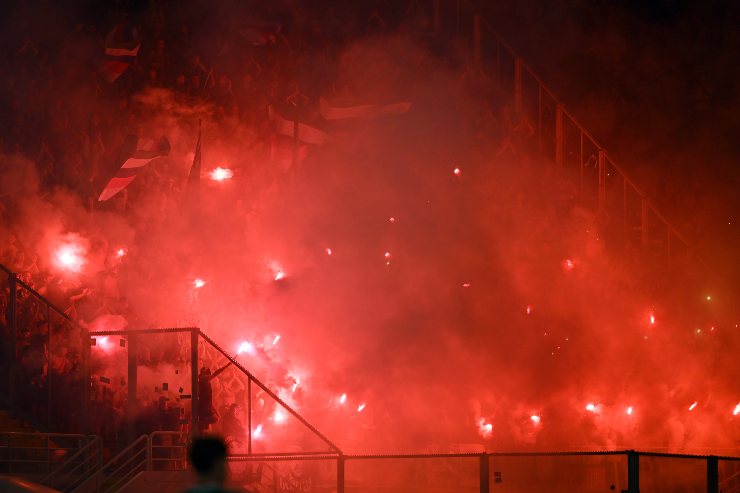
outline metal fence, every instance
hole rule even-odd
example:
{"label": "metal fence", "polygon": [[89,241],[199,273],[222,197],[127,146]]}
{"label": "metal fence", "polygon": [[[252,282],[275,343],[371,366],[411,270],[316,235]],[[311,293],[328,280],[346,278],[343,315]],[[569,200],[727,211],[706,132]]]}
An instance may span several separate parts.
{"label": "metal fence", "polygon": [[674,257],[690,255],[690,248],[686,239],[651,202],[644,191],[631,179],[592,134],[566,109],[564,105],[536,74],[532,68],[519,56],[467,0],[431,0],[433,31],[439,36],[463,41],[469,51],[469,57],[478,70],[490,77],[507,99],[513,103],[513,115],[517,123],[531,127],[534,135],[531,140],[545,157],[554,162],[560,177],[572,183],[577,190],[577,198],[580,205],[596,213],[603,234],[601,239],[610,246],[639,245],[648,252],[657,256]]}
{"label": "metal fence", "polygon": [[[253,491],[280,493],[297,492],[328,492],[347,493],[372,491],[382,493],[409,492],[456,492],[467,493],[516,492],[596,492],[619,491],[633,493],[696,492],[700,491],[732,493],[740,490],[740,457],[701,456],[620,450],[622,451],[517,453],[497,452],[475,453],[400,454],[230,454],[228,459],[232,482]],[[159,460],[152,459],[149,470],[158,471],[186,470],[186,435],[172,436],[162,442],[163,436],[153,434],[150,440],[151,457],[159,456]]]}

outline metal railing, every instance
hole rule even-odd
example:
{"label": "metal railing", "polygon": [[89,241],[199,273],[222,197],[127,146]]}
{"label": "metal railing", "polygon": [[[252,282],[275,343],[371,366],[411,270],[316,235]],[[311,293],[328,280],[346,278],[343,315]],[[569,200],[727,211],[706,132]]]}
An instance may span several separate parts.
{"label": "metal railing", "polygon": [[22,474],[43,476],[48,474],[54,469],[77,454],[95,440],[95,437],[76,434],[42,433],[38,432],[0,432],[0,472],[10,474]]}
{"label": "metal railing", "polygon": [[150,447],[149,436],[143,434],[96,471],[69,491],[73,493],[94,491],[98,493],[112,493],[117,491],[141,472],[150,470]]}
{"label": "metal railing", "polygon": [[[280,484],[300,491],[300,480],[288,472],[294,464],[324,463],[324,468],[314,468],[313,481],[339,493],[371,490],[376,492],[421,491],[488,493],[492,490],[518,492],[559,491],[620,491],[630,493],[646,492],[699,491],[731,493],[740,489],[740,457],[676,454],[621,450],[586,452],[495,452],[473,453],[399,454],[232,454],[227,457],[229,464],[247,463],[258,466],[234,477],[237,483],[264,491],[278,491]],[[170,443],[167,456],[185,457],[186,445],[181,440]],[[184,461],[177,459],[163,470],[184,470],[187,466]]]}
{"label": "metal railing", "polygon": [[638,244],[648,251],[658,255],[672,256],[677,255],[687,256],[691,253],[688,241],[657,208],[643,191],[583,125],[575,118],[535,72],[505,41],[468,0],[432,0],[433,29],[436,34],[469,41],[471,57],[475,67],[495,81],[500,89],[513,104],[513,113],[520,122],[526,122],[534,131],[533,141],[544,155],[554,162],[561,176],[577,184],[579,204],[596,213],[605,235],[599,240],[613,244]]}
{"label": "metal railing", "polygon": [[67,460],[52,471],[40,481],[40,483],[51,488],[66,492],[72,491],[87,480],[92,474],[97,474],[102,466],[103,452],[102,440],[96,436],[90,436],[87,444],[81,448]]}
{"label": "metal railing", "polygon": [[[89,366],[89,333],[61,310],[5,266],[0,265],[0,274],[5,274],[0,282],[0,289],[5,288],[8,294],[8,342],[3,345],[6,351],[0,364],[3,374],[0,380],[0,392],[11,413],[31,422],[34,426],[47,431],[88,432]],[[79,352],[80,365],[60,373],[54,363],[64,358],[63,351]],[[31,340],[26,349],[37,354],[33,365],[23,364],[24,355],[18,352],[22,345],[17,344],[26,334]]]}

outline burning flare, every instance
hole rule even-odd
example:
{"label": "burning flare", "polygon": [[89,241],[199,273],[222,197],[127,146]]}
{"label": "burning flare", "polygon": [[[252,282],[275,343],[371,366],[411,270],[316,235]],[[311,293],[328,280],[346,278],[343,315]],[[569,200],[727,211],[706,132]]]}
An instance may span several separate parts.
{"label": "burning flare", "polygon": [[232,170],[228,168],[218,167],[209,172],[209,176],[211,180],[216,181],[223,181],[228,180],[232,178],[234,174]]}
{"label": "burning flare", "polygon": [[75,272],[80,272],[85,263],[85,253],[83,248],[80,244],[68,243],[59,247],[55,253],[56,264],[63,270]]}

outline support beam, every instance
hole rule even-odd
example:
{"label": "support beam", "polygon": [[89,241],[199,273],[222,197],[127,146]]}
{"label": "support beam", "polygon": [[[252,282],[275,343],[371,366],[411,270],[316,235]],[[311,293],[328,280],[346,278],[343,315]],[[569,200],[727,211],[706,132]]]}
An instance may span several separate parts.
{"label": "support beam", "polygon": [[628,493],[639,493],[639,454],[634,451],[630,451],[627,453],[628,469]]}
{"label": "support beam", "polygon": [[[16,274],[12,273],[8,275],[9,296],[8,305],[9,312],[8,319],[10,335],[10,341],[17,341],[17,332],[16,328],[17,322],[17,279]],[[7,344],[7,350],[8,358],[6,361],[10,362],[8,376],[9,380],[8,395],[11,413],[14,408],[15,380],[16,360],[13,344]]]}
{"label": "support beam", "polygon": [[604,211],[606,207],[606,153],[604,149],[599,149],[598,154],[598,211]]}
{"label": "support beam", "polygon": [[515,113],[520,114],[523,110],[523,59],[519,56],[514,59],[514,97]]}
{"label": "support beam", "polygon": [[474,14],[473,21],[473,57],[475,65],[479,68],[481,65],[481,18],[479,14]]}
{"label": "support beam", "polygon": [[252,382],[251,378],[248,378],[247,397],[247,402],[248,424],[248,454],[252,455]]}
{"label": "support beam", "polygon": [[564,123],[564,110],[562,104],[558,103],[556,107],[555,124],[555,162],[558,169],[562,168],[564,164],[565,134]]}
{"label": "support beam", "polygon": [[707,459],[707,493],[719,493],[719,475],[718,458],[714,456],[709,456]]}
{"label": "support beam", "polygon": [[489,493],[490,489],[490,477],[489,458],[487,453],[483,453],[480,457],[479,476],[479,493]]}
{"label": "support beam", "polygon": [[647,199],[643,195],[641,198],[641,242],[643,247],[646,248],[649,243],[649,207]]}
{"label": "support beam", "polygon": [[191,411],[191,437],[197,433],[198,429],[198,386],[199,365],[198,358],[198,341],[199,329],[193,328],[191,331]]}
{"label": "support beam", "polygon": [[129,443],[133,442],[136,437],[135,422],[134,418],[137,414],[138,409],[137,400],[138,375],[137,368],[137,352],[138,350],[137,337],[130,333],[128,340],[128,352],[127,356],[128,366],[128,387],[127,412],[128,434],[127,438]]}
{"label": "support beam", "polygon": [[336,476],[337,478],[337,484],[336,493],[345,493],[345,458],[341,453],[337,458],[337,472]]}

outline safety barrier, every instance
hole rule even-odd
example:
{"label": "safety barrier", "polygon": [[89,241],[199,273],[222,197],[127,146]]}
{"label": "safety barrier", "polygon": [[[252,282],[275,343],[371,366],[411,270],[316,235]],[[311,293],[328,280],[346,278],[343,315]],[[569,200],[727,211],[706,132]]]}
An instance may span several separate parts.
{"label": "safety barrier", "polygon": [[614,245],[640,245],[650,253],[671,257],[679,255],[686,258],[690,253],[689,243],[648,198],[646,193],[632,180],[584,126],[574,117],[534,71],[504,40],[486,19],[481,16],[473,5],[466,0],[432,0],[433,30],[439,35],[469,41],[470,56],[477,69],[491,77],[513,103],[513,113],[517,123],[531,127],[534,133],[533,140],[544,155],[555,163],[561,177],[577,185],[579,204],[596,213],[604,234],[602,241]]}

